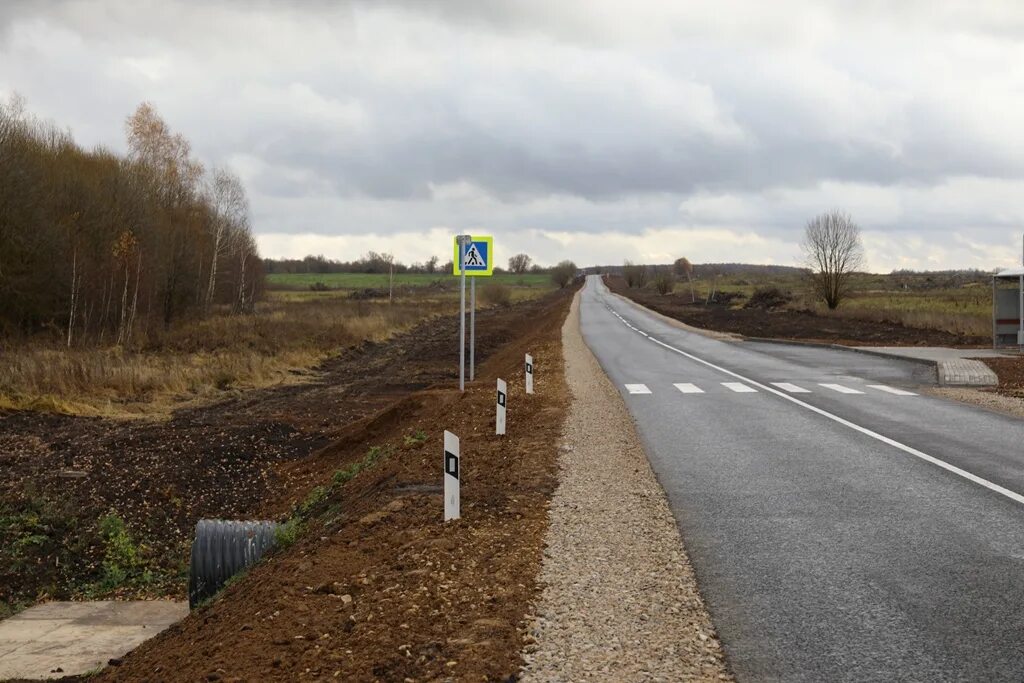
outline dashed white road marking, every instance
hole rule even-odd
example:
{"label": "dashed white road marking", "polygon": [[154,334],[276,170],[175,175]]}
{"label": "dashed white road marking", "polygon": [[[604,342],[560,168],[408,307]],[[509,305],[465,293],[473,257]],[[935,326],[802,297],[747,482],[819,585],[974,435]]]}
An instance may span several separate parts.
{"label": "dashed white road marking", "polygon": [[734,392],[739,393],[757,393],[757,390],[749,385],[738,382],[723,382],[722,385]]}
{"label": "dashed white road marking", "polygon": [[665,343],[653,337],[647,337],[650,341],[666,349],[731,377],[748,382],[752,385],[823,417],[934,465],[1003,496],[1019,504],[1024,505],[1024,496],[949,463],[834,414],[805,402],[773,387],[751,380],[744,376]]}
{"label": "dashed white road marking", "polygon": [[681,392],[685,394],[693,394],[704,393],[704,391],[695,385],[691,383],[677,383],[673,385]]}
{"label": "dashed white road marking", "polygon": [[848,387],[838,384],[825,383],[821,383],[820,386],[830,389],[839,393],[848,394],[863,394],[864,392]]}
{"label": "dashed white road marking", "polygon": [[772,384],[777,387],[791,393],[812,393],[806,389],[790,383],[782,382],[773,382]]}
{"label": "dashed white road marking", "polygon": [[897,388],[884,385],[868,385],[869,388],[885,392],[899,396],[916,396],[919,395],[913,392]]}
{"label": "dashed white road marking", "polygon": [[630,394],[652,394],[651,390],[644,384],[625,384],[624,386]]}

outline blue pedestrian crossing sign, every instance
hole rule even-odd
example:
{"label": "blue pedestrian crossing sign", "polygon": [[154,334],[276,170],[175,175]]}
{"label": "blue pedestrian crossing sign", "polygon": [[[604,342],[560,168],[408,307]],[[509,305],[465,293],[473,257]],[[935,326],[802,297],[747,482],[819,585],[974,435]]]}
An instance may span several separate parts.
{"label": "blue pedestrian crossing sign", "polygon": [[[470,243],[466,246],[465,261],[465,276],[488,277],[492,275],[494,265],[493,236],[472,236]],[[459,245],[456,237],[454,245],[453,275],[461,275]]]}

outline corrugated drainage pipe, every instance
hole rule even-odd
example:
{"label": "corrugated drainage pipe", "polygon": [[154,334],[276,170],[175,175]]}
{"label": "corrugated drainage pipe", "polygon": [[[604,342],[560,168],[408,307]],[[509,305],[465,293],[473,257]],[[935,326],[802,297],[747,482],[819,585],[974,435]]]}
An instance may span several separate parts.
{"label": "corrugated drainage pipe", "polygon": [[191,549],[188,593],[190,609],[216,594],[233,575],[257,562],[268,548],[274,544],[274,533],[279,524],[268,521],[243,521],[204,519],[197,523],[195,537]]}

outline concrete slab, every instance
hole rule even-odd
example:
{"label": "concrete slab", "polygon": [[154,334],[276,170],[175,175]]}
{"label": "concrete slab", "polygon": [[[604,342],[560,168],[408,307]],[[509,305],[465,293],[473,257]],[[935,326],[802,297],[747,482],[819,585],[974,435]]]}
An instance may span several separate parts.
{"label": "concrete slab", "polygon": [[0,623],[0,679],[21,678],[40,680],[84,673],[105,665],[109,659],[120,657],[188,614],[188,603],[161,601],[99,601],[95,602],[54,602],[38,605]]}
{"label": "concrete slab", "polygon": [[933,361],[947,361],[961,359],[993,358],[1004,357],[1018,357],[1018,354],[992,349],[963,349],[944,347],[905,347],[883,346],[865,346],[856,348],[901,358],[909,358]]}
{"label": "concrete slab", "polygon": [[998,386],[998,376],[979,358],[1015,357],[1019,355],[992,349],[962,349],[943,347],[879,347],[850,347],[855,350],[865,353],[932,364],[936,367],[937,378],[940,385],[949,386]]}

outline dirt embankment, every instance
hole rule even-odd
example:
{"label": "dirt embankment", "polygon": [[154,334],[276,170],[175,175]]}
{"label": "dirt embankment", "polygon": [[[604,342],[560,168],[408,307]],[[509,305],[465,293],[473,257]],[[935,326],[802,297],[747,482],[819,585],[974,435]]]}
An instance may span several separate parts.
{"label": "dirt embankment", "polygon": [[[292,465],[360,427],[352,427],[398,400],[437,383],[450,384],[457,379],[457,317],[436,319],[384,344],[364,343],[321,365],[315,382],[260,390],[217,405],[179,412],[168,422],[127,422],[20,412],[0,413],[0,601],[10,604],[29,603],[40,599],[98,595],[183,595],[188,544],[196,521],[203,517],[278,517],[307,495],[315,475]],[[489,309],[478,314],[477,358],[487,360],[511,341],[530,333],[552,308],[568,306],[567,292],[503,309]],[[128,575],[113,587],[109,582],[109,549],[97,527],[99,518],[111,513],[124,520],[138,551],[133,565],[120,567]],[[433,436],[437,432],[431,422],[423,428]],[[402,444],[402,439],[389,432],[387,438]],[[416,430],[412,421],[401,429]]]}
{"label": "dirt embankment", "polygon": [[[108,668],[98,680],[137,681],[186,680],[507,680],[519,671],[525,611],[535,596],[550,497],[557,482],[557,445],[568,401],[559,336],[570,300],[567,292],[539,304],[512,329],[506,344],[494,350],[465,394],[449,387],[419,390],[339,435],[336,441],[311,457],[289,463],[279,476],[298,492],[318,483],[327,493],[309,499],[304,532],[295,544],[277,552],[223,592],[219,598],[129,655],[120,666]],[[441,435],[446,427],[462,438],[462,520],[443,524],[441,490]],[[494,379],[500,376],[509,382],[508,436],[494,436]],[[523,394],[523,353],[531,352],[536,360],[537,394]],[[330,483],[370,451],[380,454],[374,464],[340,485]],[[289,495],[282,495],[277,504],[287,507]],[[410,360],[422,351],[408,346]]]}
{"label": "dirt embankment", "polygon": [[996,374],[999,381],[996,391],[1006,396],[1024,400],[1024,356],[1019,357],[995,358],[982,359]]}
{"label": "dirt embankment", "polygon": [[692,303],[686,294],[661,295],[650,289],[628,288],[621,276],[606,276],[605,281],[610,289],[664,315],[671,317],[698,328],[738,334],[751,337],[772,338],[852,345],[905,345],[969,347],[984,347],[991,344],[991,339],[957,335],[938,330],[907,327],[898,323],[823,316],[807,311],[746,308],[735,309],[726,304]]}

